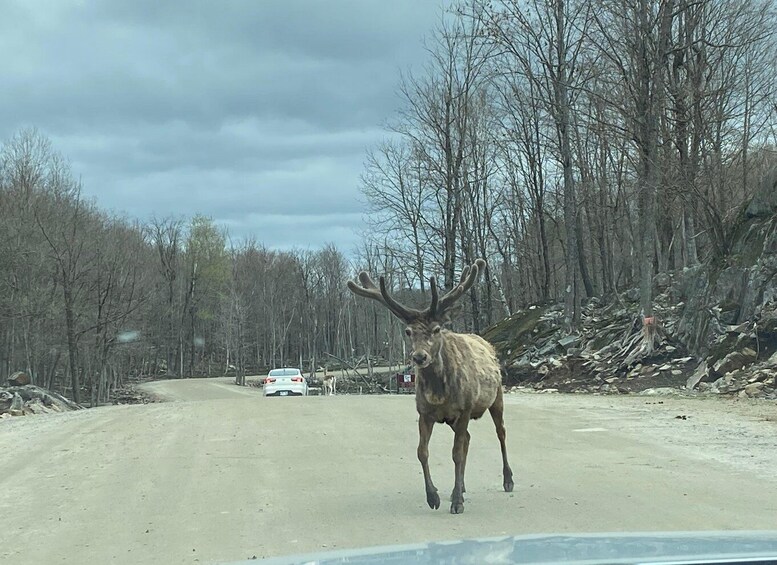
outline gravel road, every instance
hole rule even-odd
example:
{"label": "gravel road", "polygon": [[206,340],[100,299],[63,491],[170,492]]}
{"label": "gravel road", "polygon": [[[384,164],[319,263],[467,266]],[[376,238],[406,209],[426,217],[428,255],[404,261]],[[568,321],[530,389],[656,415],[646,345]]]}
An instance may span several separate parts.
{"label": "gravel road", "polygon": [[[426,507],[422,478],[415,454],[417,431],[413,399],[409,396],[349,396],[264,399],[259,389],[235,387],[228,378],[153,382],[146,389],[173,402],[144,405],[107,407],[64,414],[0,420],[0,562],[9,564],[70,563],[215,563],[328,549],[526,533],[738,529],[777,529],[777,405],[768,403],[668,398],[524,394],[508,395],[505,417],[516,488],[512,494],[501,492],[499,448],[490,420],[474,421],[467,470],[467,500],[463,516],[449,515],[446,504],[436,512]],[[438,426],[431,441],[431,472],[441,492],[447,495],[453,485],[452,433]]]}

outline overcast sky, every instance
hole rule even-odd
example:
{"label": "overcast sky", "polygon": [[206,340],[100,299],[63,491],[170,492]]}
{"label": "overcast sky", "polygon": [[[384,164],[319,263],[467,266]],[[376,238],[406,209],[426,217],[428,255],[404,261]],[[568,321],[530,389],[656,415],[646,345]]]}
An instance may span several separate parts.
{"label": "overcast sky", "polygon": [[437,24],[444,0],[124,0],[118,1],[0,0],[0,136],[5,141],[22,128],[36,126],[72,164],[74,173],[82,178],[84,191],[102,207],[132,217],[209,215],[238,239],[252,235],[272,248],[315,247],[331,241],[348,253],[353,248],[363,213],[358,187],[365,149],[385,136],[382,127],[399,106],[397,88],[400,71],[421,66],[426,56],[421,39]]}

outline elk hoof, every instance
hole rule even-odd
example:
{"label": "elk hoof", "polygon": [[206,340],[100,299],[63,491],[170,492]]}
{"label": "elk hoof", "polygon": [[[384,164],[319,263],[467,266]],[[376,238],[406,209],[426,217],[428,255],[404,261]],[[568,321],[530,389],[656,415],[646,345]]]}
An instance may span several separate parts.
{"label": "elk hoof", "polygon": [[427,502],[430,508],[434,509],[438,509],[440,506],[440,499],[438,493],[435,491],[427,491]]}
{"label": "elk hoof", "polygon": [[464,512],[464,506],[463,502],[453,502],[451,505],[450,510],[451,514],[460,514]]}
{"label": "elk hoof", "polygon": [[506,492],[512,492],[514,487],[514,484],[512,478],[505,480],[503,485],[505,493]]}

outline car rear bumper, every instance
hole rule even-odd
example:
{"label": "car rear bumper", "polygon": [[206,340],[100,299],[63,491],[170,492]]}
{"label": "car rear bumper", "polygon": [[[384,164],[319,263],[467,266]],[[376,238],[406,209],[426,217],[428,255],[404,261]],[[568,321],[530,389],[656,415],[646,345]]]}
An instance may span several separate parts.
{"label": "car rear bumper", "polygon": [[283,383],[281,384],[264,384],[264,396],[305,396],[308,392],[306,383],[294,384]]}
{"label": "car rear bumper", "polygon": [[277,390],[272,392],[265,392],[265,396],[302,396],[306,393],[300,391],[282,390]]}

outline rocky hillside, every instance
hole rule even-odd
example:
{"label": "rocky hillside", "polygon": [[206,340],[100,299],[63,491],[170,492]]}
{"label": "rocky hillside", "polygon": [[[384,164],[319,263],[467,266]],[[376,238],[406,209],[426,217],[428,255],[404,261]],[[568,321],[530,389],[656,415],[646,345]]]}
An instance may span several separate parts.
{"label": "rocky hillside", "polygon": [[723,258],[682,272],[658,275],[654,281],[655,313],[660,329],[655,350],[648,357],[634,356],[634,346],[643,330],[638,317],[638,292],[633,289],[619,295],[606,304],[594,299],[585,304],[580,333],[568,336],[562,328],[563,306],[535,307],[518,312],[489,329],[483,336],[494,344],[505,369],[507,385],[566,391],[625,393],[650,390],[659,392],[668,388],[722,394],[775,398],[775,377],[777,365],[777,174],[776,170],[766,177],[758,193],[736,222],[730,236],[729,253]]}

